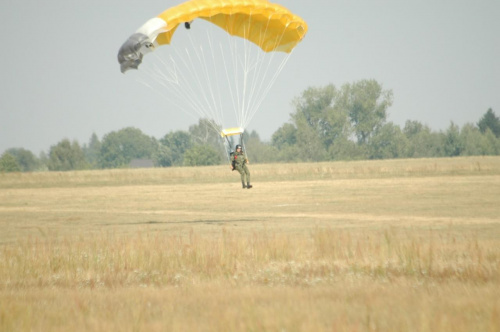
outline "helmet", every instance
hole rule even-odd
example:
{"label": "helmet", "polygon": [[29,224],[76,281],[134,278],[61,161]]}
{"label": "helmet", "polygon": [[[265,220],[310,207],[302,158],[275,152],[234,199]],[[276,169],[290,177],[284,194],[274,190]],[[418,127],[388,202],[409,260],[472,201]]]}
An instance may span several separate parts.
{"label": "helmet", "polygon": [[240,145],[236,145],[235,150],[236,150],[240,148],[242,148],[242,146]]}

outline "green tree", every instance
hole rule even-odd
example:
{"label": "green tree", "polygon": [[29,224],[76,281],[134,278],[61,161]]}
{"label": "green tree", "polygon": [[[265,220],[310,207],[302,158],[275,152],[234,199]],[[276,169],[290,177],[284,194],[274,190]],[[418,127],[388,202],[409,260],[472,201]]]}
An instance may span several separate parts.
{"label": "green tree", "polygon": [[500,137],[496,137],[491,130],[488,129],[484,135],[487,142],[488,150],[489,152],[490,150],[492,155],[500,155]]}
{"label": "green tree", "polygon": [[[338,101],[340,94],[333,85],[329,85],[322,88],[310,88],[305,91],[300,98],[297,98],[294,102],[296,110],[292,115],[293,122],[297,130],[296,133],[308,138],[309,140],[313,139],[324,146],[322,150],[326,151],[331,144],[337,139],[346,139],[350,134],[350,125],[347,111]],[[296,143],[303,143],[296,137]],[[286,136],[282,136],[280,139],[287,138]],[[322,158],[327,157],[322,153]],[[320,158],[315,156],[314,159]]]}
{"label": "green tree", "polygon": [[6,152],[5,151],[0,158],[0,172],[20,172],[21,168],[17,162],[15,157],[10,154],[10,153]]}
{"label": "green tree", "polygon": [[125,167],[129,165],[132,159],[152,159],[156,151],[157,146],[152,138],[146,135],[139,129],[130,127],[106,134],[103,138],[101,145],[98,161],[101,168],[114,168]]}
{"label": "green tree", "polygon": [[280,151],[281,158],[286,157],[285,161],[319,161],[328,159],[328,148],[337,137],[342,136],[338,129],[343,127],[336,122],[338,115],[334,106],[337,95],[337,89],[331,84],[321,88],[310,88],[303,92],[302,96],[294,101],[296,111],[291,116],[294,125],[283,126],[273,137],[273,142]]}
{"label": "green tree", "polygon": [[445,156],[452,157],[461,155],[464,148],[463,142],[460,136],[460,128],[452,122],[449,127],[443,135],[443,147]]}
{"label": "green tree", "polygon": [[19,165],[22,172],[29,172],[34,171],[39,168],[39,161],[35,155],[31,151],[21,148],[11,148],[6,151],[13,156],[16,160],[17,164]]}
{"label": "green tree", "polygon": [[165,135],[160,141],[161,144],[169,149],[171,154],[169,158],[171,160],[171,164],[167,166],[182,166],[184,163],[184,153],[188,150],[194,146],[191,135],[187,132],[183,131],[174,131],[176,132],[171,132]]}
{"label": "green tree", "polygon": [[363,80],[352,84],[347,84],[342,87],[342,93],[349,115],[358,143],[363,144],[367,143],[377,129],[384,125],[387,115],[387,109],[392,105],[393,95],[392,91],[388,90],[384,90],[380,84],[374,80]]}
{"label": "green tree", "polygon": [[42,151],[41,151],[38,157],[39,163],[39,170],[42,171],[48,171],[48,168],[49,158],[46,152]]}
{"label": "green tree", "polygon": [[430,127],[417,121],[407,120],[403,132],[407,139],[407,143],[405,156],[411,158],[437,157],[444,156],[442,139],[439,133],[432,132]]}
{"label": "green tree", "polygon": [[316,129],[310,126],[305,123],[304,118],[299,118],[296,120],[297,126],[297,142],[296,146],[298,147],[298,157],[300,161],[314,162],[318,161],[322,161],[327,159],[327,151],[324,145],[320,135]]}
{"label": "green tree", "polygon": [[326,148],[338,141],[343,141],[347,140],[351,137],[353,132],[353,128],[350,122],[348,111],[344,108],[340,102],[336,102],[335,106],[332,108],[327,108],[325,113],[325,119],[328,124],[327,129],[321,136],[325,147]]}
{"label": "green tree", "polygon": [[274,132],[271,138],[271,144],[274,151],[273,157],[272,161],[283,162],[294,162],[299,161],[299,156],[297,142],[297,129],[294,124],[288,123],[284,123],[278,130]]}
{"label": "green tree", "polygon": [[334,85],[330,84],[322,88],[309,88],[303,92],[301,97],[296,99],[294,102],[296,110],[292,115],[292,118],[297,128],[299,123],[306,125],[315,131],[321,136],[329,132],[330,128],[327,118],[327,113],[330,111],[335,99],[337,92]]}
{"label": "green tree", "polygon": [[48,167],[50,171],[61,171],[80,170],[88,168],[83,151],[77,141],[73,141],[72,144],[68,139],[64,139],[56,145],[51,147],[49,154]]}
{"label": "green tree", "polygon": [[157,146],[153,155],[154,164],[158,167],[167,167],[172,166],[173,162],[173,154],[170,148],[166,146],[159,142],[157,142]]}
{"label": "green tree", "polygon": [[468,123],[463,126],[460,132],[460,138],[463,143],[463,150],[460,155],[470,156],[477,155],[490,155],[494,154],[493,147],[489,145],[486,135],[482,134],[479,129],[475,125]]}
{"label": "green tree", "polygon": [[272,144],[276,149],[281,150],[287,147],[295,145],[297,142],[297,129],[292,123],[286,123],[280,127],[277,131],[273,133],[271,140]]}
{"label": "green tree", "polygon": [[253,163],[265,163],[274,162],[278,161],[278,150],[268,143],[261,141],[260,137],[254,129],[249,135],[245,134],[245,143],[246,153],[249,160]]}
{"label": "green tree", "polygon": [[86,159],[89,164],[91,168],[97,168],[99,164],[99,156],[101,149],[101,143],[98,137],[95,133],[93,133],[90,138],[88,145],[84,145],[83,149]]}
{"label": "green tree", "polygon": [[199,120],[198,124],[192,125],[190,126],[188,131],[191,137],[193,144],[205,145],[209,145],[217,149],[221,144],[221,138],[220,133],[222,128],[213,121],[205,118]]}
{"label": "green tree", "polygon": [[486,133],[487,129],[490,129],[492,132],[497,138],[500,137],[500,120],[495,114],[491,108],[490,107],[487,111],[479,121],[478,126],[480,130],[483,134]]}
{"label": "green tree", "polygon": [[423,131],[426,130],[426,126],[425,126],[421,123],[419,121],[411,120],[407,120],[404,127],[403,132],[409,140],[410,139],[416,136]]}
{"label": "green tree", "polygon": [[407,144],[407,139],[399,127],[391,122],[379,127],[371,139],[369,143],[370,159],[387,159],[404,157]]}
{"label": "green tree", "polygon": [[220,135],[222,128],[213,121],[206,119],[200,119],[198,123],[189,127],[189,132],[193,144],[202,145],[209,145],[216,153],[219,159],[224,160],[227,153],[224,148],[224,144]]}
{"label": "green tree", "polygon": [[347,138],[339,138],[332,143],[328,149],[329,160],[359,160],[366,159],[368,154],[366,145],[360,145],[353,141]]}
{"label": "green tree", "polygon": [[208,145],[196,145],[185,151],[183,161],[184,159],[184,166],[200,166],[217,165],[221,163],[221,159],[219,154],[217,152],[212,146]]}
{"label": "green tree", "polygon": [[[297,129],[294,133],[295,141],[299,151],[300,160],[316,161],[346,158],[353,159],[366,158],[367,148],[360,147],[353,150],[352,137],[356,136],[358,145],[365,145],[378,129],[385,125],[387,109],[392,103],[392,91],[385,91],[379,83],[374,80],[363,80],[352,84],[345,84],[339,91],[332,84],[321,88],[309,88],[298,98],[294,102],[296,110],[292,115],[293,126]],[[286,136],[291,130],[286,131],[280,130],[273,139],[274,144],[290,141],[290,135]]]}

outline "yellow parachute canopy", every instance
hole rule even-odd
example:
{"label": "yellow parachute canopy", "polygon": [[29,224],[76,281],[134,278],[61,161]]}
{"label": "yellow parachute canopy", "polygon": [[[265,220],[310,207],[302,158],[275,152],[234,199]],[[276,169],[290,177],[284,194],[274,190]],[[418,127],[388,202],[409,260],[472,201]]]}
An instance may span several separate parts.
{"label": "yellow parachute canopy", "polygon": [[235,128],[231,128],[223,129],[220,134],[221,134],[221,137],[225,137],[237,135],[241,135],[244,133],[244,129],[240,127],[233,127]]}
{"label": "yellow parachute canopy", "polygon": [[231,35],[243,38],[257,45],[265,52],[277,51],[289,53],[304,37],[308,28],[304,21],[284,7],[265,0],[191,0],[166,10],[156,17],[149,20],[132,35],[121,47],[118,54],[118,60],[121,66],[121,71],[125,72],[129,69],[137,69],[146,53],[150,52],[160,45],[170,44],[177,28],[181,24],[189,28],[192,21],[202,19],[217,25]]}
{"label": "yellow parachute canopy", "polygon": [[225,30],[231,35],[247,39],[257,45],[266,52],[275,51],[290,52],[304,37],[308,28],[306,23],[299,17],[290,12],[287,8],[270,2],[266,0],[192,0],[166,10],[157,17],[165,22],[164,31],[158,34],[156,40],[159,45],[169,44],[178,25],[198,19],[203,19],[212,23]]}

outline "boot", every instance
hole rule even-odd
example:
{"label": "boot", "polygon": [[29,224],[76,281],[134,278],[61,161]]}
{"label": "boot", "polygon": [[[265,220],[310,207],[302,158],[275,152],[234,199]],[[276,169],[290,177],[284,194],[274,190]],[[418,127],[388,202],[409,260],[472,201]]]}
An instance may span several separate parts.
{"label": "boot", "polygon": [[243,183],[242,182],[242,188],[244,189],[248,187]]}
{"label": "boot", "polygon": [[246,188],[251,189],[253,187],[249,182],[246,187]]}

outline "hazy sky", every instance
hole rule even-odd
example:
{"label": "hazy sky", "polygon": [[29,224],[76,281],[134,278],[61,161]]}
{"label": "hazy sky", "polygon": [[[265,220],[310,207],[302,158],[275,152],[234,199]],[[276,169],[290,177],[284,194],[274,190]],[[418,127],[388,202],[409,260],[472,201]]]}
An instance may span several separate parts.
{"label": "hazy sky", "polygon": [[[365,0],[282,0],[278,2],[303,18],[309,25],[308,34],[294,52],[248,129],[256,130],[265,141],[284,123],[288,121],[293,110],[291,101],[309,87],[321,87],[331,83],[338,86],[364,79],[374,79],[394,92],[394,104],[389,110],[389,120],[403,127],[406,120],[418,120],[436,130],[446,129],[451,121],[461,126],[468,122],[476,122],[490,107],[500,116],[500,0],[441,0],[437,1]],[[130,126],[141,129],[145,134],[159,138],[173,130],[185,130],[197,122],[183,113],[167,108],[164,100],[120,71],[116,55],[121,44],[147,20],[181,1],[165,0],[77,0],[1,0],[0,5],[0,143],[0,154],[8,148],[23,147],[37,154],[65,138],[86,144],[94,131],[101,139],[104,134]]]}

